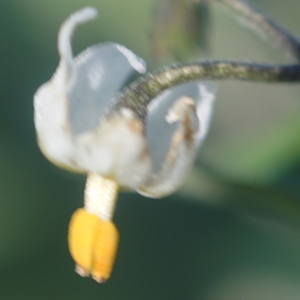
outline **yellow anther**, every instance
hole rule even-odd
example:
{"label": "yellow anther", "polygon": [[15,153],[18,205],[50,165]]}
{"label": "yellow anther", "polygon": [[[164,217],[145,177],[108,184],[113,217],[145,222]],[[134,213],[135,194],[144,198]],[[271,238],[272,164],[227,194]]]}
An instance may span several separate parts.
{"label": "yellow anther", "polygon": [[99,221],[99,218],[95,215],[89,214],[83,209],[79,209],[74,212],[69,225],[69,232],[68,236],[69,248],[71,254],[74,260],[79,266],[78,270],[82,276],[88,276],[90,272],[93,261],[92,253],[95,242],[95,235]]}
{"label": "yellow anther", "polygon": [[119,239],[119,235],[117,230],[114,224],[110,221],[104,221],[97,229],[97,235],[94,248],[94,259],[93,266],[91,274],[93,278],[98,282],[105,282],[110,276],[113,266],[115,259]]}
{"label": "yellow anther", "polygon": [[83,209],[78,209],[73,215],[70,222],[68,239],[69,243],[69,250],[76,264],[76,271],[82,276],[87,276],[91,275],[97,282],[105,282],[110,276],[114,262],[119,238],[118,232],[114,224],[110,221],[103,221],[97,216],[88,212]]}

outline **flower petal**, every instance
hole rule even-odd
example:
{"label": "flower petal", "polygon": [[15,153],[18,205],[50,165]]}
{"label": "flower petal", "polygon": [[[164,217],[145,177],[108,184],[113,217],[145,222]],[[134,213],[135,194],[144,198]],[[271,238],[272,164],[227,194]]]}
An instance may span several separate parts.
{"label": "flower petal", "polygon": [[60,64],[50,81],[42,85],[38,90],[34,96],[34,119],[39,146],[46,157],[51,161],[59,166],[77,171],[81,171],[74,161],[74,145],[72,138],[68,116],[68,106],[67,91],[74,73],[74,66],[72,50],[70,41],[73,31],[78,24],[83,23],[96,17],[97,13],[95,9],[88,7],[73,14],[65,21],[61,27],[58,38],[58,48],[60,56]]}
{"label": "flower petal", "polygon": [[113,103],[113,98],[134,73],[145,73],[145,63],[125,47],[114,43],[108,43],[92,46],[73,59],[71,43],[71,37],[76,26],[96,17],[97,13],[95,9],[87,7],[71,15],[63,24],[60,30],[58,40],[58,48],[60,56],[60,63],[51,80],[40,87],[34,96],[35,124],[39,145],[42,151],[48,159],[59,166],[76,171],[85,172],[94,171],[87,168],[87,164],[82,163],[78,154],[84,145],[79,144],[81,134],[96,133],[98,124]]}
{"label": "flower petal", "polygon": [[149,115],[147,121],[147,139],[149,143],[149,150],[153,165],[152,174],[146,182],[139,192],[144,195],[151,197],[162,197],[172,193],[180,186],[196,155],[197,150],[207,133],[214,99],[215,86],[211,83],[188,83],[176,87],[163,93],[153,101],[149,108]]}
{"label": "flower petal", "polygon": [[82,134],[76,137],[76,156],[78,164],[85,170],[99,174],[104,177],[115,180],[120,186],[131,189],[135,189],[141,186],[149,176],[151,168],[151,161],[148,153],[148,149],[144,132],[144,124],[137,117],[134,112],[127,108],[124,108],[114,113],[107,119],[103,120],[97,130]]}
{"label": "flower petal", "polygon": [[146,71],[145,64],[142,59],[138,57],[128,49],[121,45],[110,42],[93,46],[87,49],[78,56],[75,60],[74,79],[68,91],[69,111],[69,116],[71,128],[74,134],[78,134],[93,129],[98,125],[100,120],[110,108],[113,104],[112,98],[120,91],[132,76]]}

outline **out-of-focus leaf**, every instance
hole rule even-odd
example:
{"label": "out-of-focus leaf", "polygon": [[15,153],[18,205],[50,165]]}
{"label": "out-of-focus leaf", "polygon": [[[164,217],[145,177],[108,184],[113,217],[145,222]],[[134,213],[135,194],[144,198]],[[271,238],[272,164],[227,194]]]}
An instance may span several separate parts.
{"label": "out-of-focus leaf", "polygon": [[17,148],[11,145],[5,145],[2,141],[0,152],[0,237],[1,244],[0,247],[0,266],[15,265],[20,263],[29,257],[39,252],[43,248],[42,244],[38,243],[39,239],[49,236],[52,230],[48,225],[51,217],[51,203],[45,196],[45,189],[47,189],[47,182],[44,177],[39,173],[41,169],[34,162],[34,157],[30,156],[24,149]]}
{"label": "out-of-focus leaf", "polygon": [[261,130],[255,132],[252,136],[246,135],[242,138],[231,143],[229,142],[223,146],[218,158],[218,169],[223,175],[225,173],[238,182],[247,182],[261,185],[265,183],[275,182],[285,172],[292,169],[300,160],[300,122],[299,113],[297,113],[284,122],[279,122]]}
{"label": "out-of-focus leaf", "polygon": [[197,1],[191,0],[165,0],[163,1],[158,1],[153,21],[152,29],[151,50],[151,54],[156,61],[166,61],[170,59],[175,59],[179,61],[185,61],[194,58],[198,50],[206,52],[209,48],[208,39],[210,26],[210,14],[208,0],[201,0]]}

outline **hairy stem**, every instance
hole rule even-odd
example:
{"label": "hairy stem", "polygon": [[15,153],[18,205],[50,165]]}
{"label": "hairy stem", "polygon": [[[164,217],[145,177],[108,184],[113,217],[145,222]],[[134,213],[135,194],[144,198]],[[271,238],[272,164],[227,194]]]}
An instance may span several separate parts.
{"label": "hairy stem", "polygon": [[269,83],[274,82],[300,82],[300,64],[288,65],[277,65],[259,64],[246,62],[224,61],[212,60],[214,61],[203,61],[184,64],[177,64],[166,67],[153,73],[149,73],[135,81],[119,95],[116,105],[114,109],[121,107],[127,107],[135,111],[142,120],[145,117],[148,104],[158,95],[165,90],[183,83],[201,80],[238,80]]}

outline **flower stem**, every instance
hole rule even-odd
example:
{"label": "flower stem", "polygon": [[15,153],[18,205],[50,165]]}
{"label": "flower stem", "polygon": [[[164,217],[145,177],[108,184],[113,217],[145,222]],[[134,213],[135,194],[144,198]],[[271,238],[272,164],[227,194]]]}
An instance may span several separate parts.
{"label": "flower stem", "polygon": [[300,64],[283,65],[261,64],[245,62],[216,60],[210,61],[203,61],[184,64],[175,64],[164,68],[153,73],[149,73],[141,77],[126,88],[118,97],[114,110],[123,107],[128,107],[137,113],[139,117],[143,119],[146,113],[147,105],[162,92],[167,89],[184,83],[201,80],[237,80],[269,83],[276,82],[285,83],[300,82]]}

